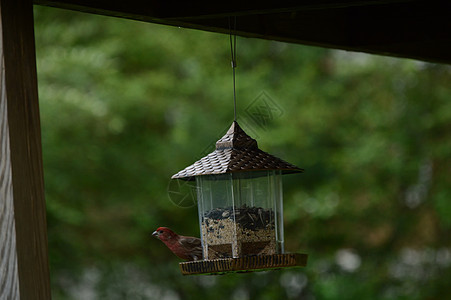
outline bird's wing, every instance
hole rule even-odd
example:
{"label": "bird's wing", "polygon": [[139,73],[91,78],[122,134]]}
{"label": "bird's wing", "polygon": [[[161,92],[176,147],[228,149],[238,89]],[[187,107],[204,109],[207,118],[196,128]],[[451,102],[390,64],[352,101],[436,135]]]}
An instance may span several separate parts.
{"label": "bird's wing", "polygon": [[191,237],[186,237],[182,236],[179,238],[179,242],[182,247],[188,250],[189,250],[189,256],[194,260],[202,259],[202,246],[201,241],[199,238]]}
{"label": "bird's wing", "polygon": [[179,239],[179,243],[183,246],[188,246],[192,247],[199,246],[201,247],[201,240],[198,238],[193,237],[189,237],[181,236]]}

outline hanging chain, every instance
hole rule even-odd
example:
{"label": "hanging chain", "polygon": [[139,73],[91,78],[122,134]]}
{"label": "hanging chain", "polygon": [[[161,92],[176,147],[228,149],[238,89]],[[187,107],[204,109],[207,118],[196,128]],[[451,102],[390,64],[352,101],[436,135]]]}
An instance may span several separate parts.
{"label": "hanging chain", "polygon": [[[230,37],[231,57],[231,62],[233,74],[233,89],[234,109],[234,121],[238,120],[237,119],[236,98],[236,86],[235,71],[236,65],[237,67],[236,60],[236,17],[233,17],[234,19],[234,27],[233,34],[232,33],[231,19],[232,17],[229,17],[229,25]],[[233,35],[233,39],[232,40],[232,35]]]}

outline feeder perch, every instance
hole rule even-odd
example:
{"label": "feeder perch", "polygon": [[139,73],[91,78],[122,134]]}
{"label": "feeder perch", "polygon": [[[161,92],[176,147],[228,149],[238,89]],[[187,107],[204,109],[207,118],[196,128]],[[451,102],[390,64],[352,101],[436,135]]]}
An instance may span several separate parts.
{"label": "feeder perch", "polygon": [[307,254],[285,254],[284,249],[283,216],[283,196],[281,175],[286,174],[303,172],[303,169],[297,167],[267,153],[259,149],[256,140],[247,135],[235,120],[225,135],[216,142],[216,150],[174,175],[172,179],[196,180],[200,229],[203,251],[203,260],[179,263],[183,275],[198,274],[214,274],[230,272],[251,271],[305,266],[307,261]]}

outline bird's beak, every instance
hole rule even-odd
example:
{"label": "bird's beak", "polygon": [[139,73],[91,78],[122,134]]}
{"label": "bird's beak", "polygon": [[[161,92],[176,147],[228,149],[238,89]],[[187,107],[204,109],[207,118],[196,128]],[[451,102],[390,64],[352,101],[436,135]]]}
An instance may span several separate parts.
{"label": "bird's beak", "polygon": [[158,237],[158,235],[159,235],[157,231],[154,231],[152,234],[152,236]]}

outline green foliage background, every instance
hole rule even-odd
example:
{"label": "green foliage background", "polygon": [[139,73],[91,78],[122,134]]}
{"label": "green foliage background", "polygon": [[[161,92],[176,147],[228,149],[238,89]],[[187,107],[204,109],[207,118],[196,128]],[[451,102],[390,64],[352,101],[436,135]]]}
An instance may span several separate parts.
{"label": "green foliage background", "polygon": [[[176,28],[35,6],[35,25],[52,285],[54,299],[439,299],[451,298],[451,263],[451,70],[450,66],[238,37],[237,95],[239,120],[243,120],[245,130],[257,138],[262,149],[306,169],[303,175],[289,175],[284,178],[285,231],[286,249],[291,252],[301,252],[310,254],[308,267],[303,269],[218,276],[183,277],[178,270],[178,259],[149,234],[159,226],[167,226],[185,235],[199,235],[196,205],[183,209],[168,198],[169,177],[199,158],[231,123],[233,116],[229,39],[226,35]],[[283,112],[263,127],[251,122],[245,111],[264,90]]]}

